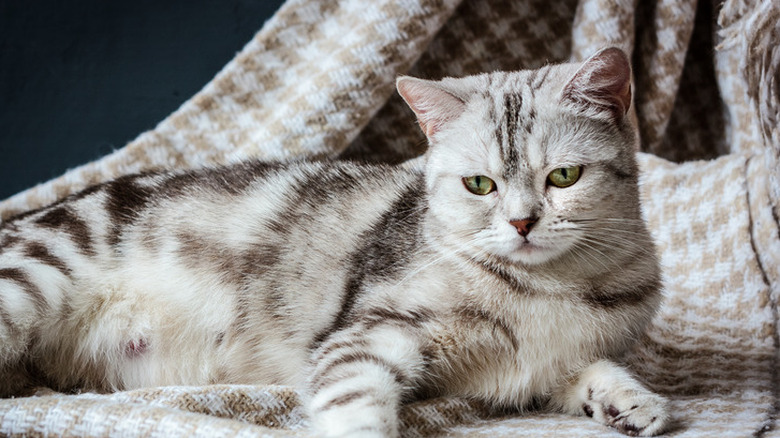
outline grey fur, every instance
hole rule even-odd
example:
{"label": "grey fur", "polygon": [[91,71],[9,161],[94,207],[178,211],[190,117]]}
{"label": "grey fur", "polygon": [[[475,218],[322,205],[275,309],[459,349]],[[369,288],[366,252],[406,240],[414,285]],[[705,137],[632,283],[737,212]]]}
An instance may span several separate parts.
{"label": "grey fur", "polygon": [[[650,402],[625,418],[617,428],[651,434],[663,429],[666,419],[663,400],[647,392],[608,361],[628,349],[654,314],[660,299],[660,275],[652,243],[640,215],[632,125],[587,103],[595,91],[576,89],[576,100],[565,97],[572,77],[583,78],[602,60],[625,62],[612,51],[585,63],[432,82],[401,78],[398,88],[417,113],[431,143],[424,170],[343,162],[282,164],[251,162],[221,168],[128,176],[89,189],[52,206],[4,222],[0,234],[0,394],[19,391],[18,382],[5,383],[31,357],[48,384],[58,389],[116,390],[148,385],[226,383],[269,383],[307,386],[313,427],[327,436],[398,436],[398,404],[417,397],[452,394],[478,398],[502,406],[523,408],[544,399],[550,408],[583,415],[580,385],[596,385],[585,376],[614,376],[615,394],[642,394]],[[566,189],[550,187],[546,178],[552,168],[582,165],[581,181]],[[495,180],[497,191],[481,197],[467,192],[460,178],[484,174]],[[532,232],[521,238],[508,221],[526,217],[539,218]]]}

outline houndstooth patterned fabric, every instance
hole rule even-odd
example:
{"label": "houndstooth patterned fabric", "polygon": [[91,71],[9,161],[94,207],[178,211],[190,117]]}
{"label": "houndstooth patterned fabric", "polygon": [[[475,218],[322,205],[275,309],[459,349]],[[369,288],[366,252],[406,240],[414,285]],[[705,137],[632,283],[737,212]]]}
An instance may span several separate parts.
{"label": "houndstooth patterned fabric", "polygon": [[[774,0],[567,0],[556,2],[545,0],[289,0],[252,40],[205,88],[153,129],[115,153],[0,203],[1,218],[54,202],[89,185],[132,172],[156,168],[187,168],[246,159],[349,158],[396,163],[424,152],[425,141],[410,112],[392,90],[398,74],[435,78],[502,69],[534,68],[549,62],[583,59],[603,46],[616,45],[632,54],[635,75],[634,106],[641,137],[641,188],[644,212],[657,243],[665,277],[665,303],[650,329],[624,361],[648,386],[670,398],[676,420],[669,436],[759,436],[779,438],[778,411],[780,404],[780,334],[777,311],[780,294],[780,6]],[[154,388],[110,394],[64,395],[43,388],[33,397],[0,400],[0,436],[307,436],[297,387],[219,385],[201,387]],[[612,432],[588,420],[554,414],[493,412],[473,401],[442,397],[405,406],[401,413],[405,436],[604,436]]]}

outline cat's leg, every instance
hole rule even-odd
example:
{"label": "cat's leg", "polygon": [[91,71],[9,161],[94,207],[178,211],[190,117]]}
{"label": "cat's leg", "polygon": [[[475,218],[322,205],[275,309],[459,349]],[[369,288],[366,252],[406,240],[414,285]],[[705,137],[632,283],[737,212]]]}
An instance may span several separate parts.
{"label": "cat's leg", "polygon": [[336,333],[328,338],[314,354],[314,370],[309,380],[309,397],[308,407],[313,430],[321,436],[334,437],[395,437],[399,435],[397,414],[400,403],[423,373],[424,363],[420,340],[406,327],[378,321],[376,325],[364,324]]}
{"label": "cat's leg", "polygon": [[45,326],[58,318],[64,308],[63,289],[70,283],[68,266],[56,255],[47,242],[25,238],[15,233],[5,230],[0,235],[0,396],[12,395],[24,388],[28,383],[26,360],[32,344],[41,337],[46,335]]}
{"label": "cat's leg", "polygon": [[41,301],[36,291],[31,289],[33,285],[28,278],[26,273],[18,268],[0,267],[0,397],[17,394],[28,385],[28,377],[25,372],[23,362],[27,352],[42,311]]}
{"label": "cat's leg", "polygon": [[650,436],[662,433],[668,425],[670,417],[668,412],[667,401],[662,397],[648,390],[623,368],[609,361],[600,360],[587,367],[570,383],[561,387],[553,396],[553,402],[561,407],[564,412],[576,415],[584,415],[592,418],[602,424],[612,427],[625,434],[633,436]]}

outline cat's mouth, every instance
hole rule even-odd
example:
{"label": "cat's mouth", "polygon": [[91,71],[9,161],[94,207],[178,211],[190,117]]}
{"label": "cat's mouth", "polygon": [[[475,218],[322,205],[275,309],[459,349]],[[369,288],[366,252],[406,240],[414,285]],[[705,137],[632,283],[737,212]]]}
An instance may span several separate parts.
{"label": "cat's mouth", "polygon": [[526,237],[515,246],[514,254],[514,258],[522,263],[531,265],[544,263],[556,257],[557,253],[551,248],[529,240]]}
{"label": "cat's mouth", "polygon": [[536,243],[531,242],[526,239],[520,242],[517,246],[517,250],[522,253],[530,253],[534,252],[543,251],[545,248],[541,246]]}

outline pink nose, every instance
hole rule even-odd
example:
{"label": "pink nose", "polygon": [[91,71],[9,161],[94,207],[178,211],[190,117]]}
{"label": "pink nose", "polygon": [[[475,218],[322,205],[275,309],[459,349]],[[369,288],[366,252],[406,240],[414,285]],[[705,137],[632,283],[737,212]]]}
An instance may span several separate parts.
{"label": "pink nose", "polygon": [[518,233],[525,238],[530,232],[533,226],[537,222],[538,218],[527,218],[520,220],[513,220],[508,222],[517,229]]}

